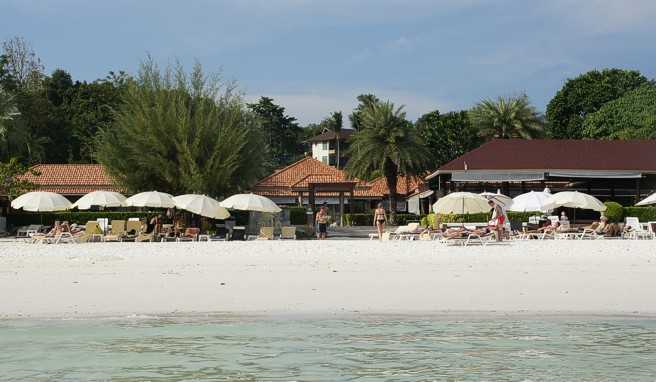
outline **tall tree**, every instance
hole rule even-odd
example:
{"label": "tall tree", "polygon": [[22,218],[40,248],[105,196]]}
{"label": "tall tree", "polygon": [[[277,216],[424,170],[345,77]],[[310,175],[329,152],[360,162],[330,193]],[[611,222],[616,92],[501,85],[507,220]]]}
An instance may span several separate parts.
{"label": "tall tree", "polygon": [[345,169],[350,176],[365,179],[371,179],[374,173],[382,173],[385,178],[389,193],[389,199],[391,222],[395,223],[397,179],[399,175],[417,175],[427,170],[430,165],[430,154],[414,127],[407,120],[402,107],[396,108],[393,103],[389,102],[376,102],[369,105],[361,112],[361,129],[352,136],[352,144],[348,151],[350,158]]}
{"label": "tall tree", "polygon": [[496,100],[488,99],[484,100],[479,103],[469,112],[469,116],[474,127],[479,130],[482,137],[487,139],[496,138],[520,138],[529,139],[541,136],[544,124],[540,115],[530,103],[526,94],[518,97],[500,97]]}
{"label": "tall tree", "polygon": [[40,87],[42,83],[44,67],[30,44],[21,37],[17,36],[2,43],[4,69],[0,72],[3,72],[2,84],[6,90],[12,91],[21,90],[34,90]]}
{"label": "tall tree", "polygon": [[31,174],[38,175],[38,173],[30,169],[25,165],[21,163],[15,158],[11,158],[8,162],[0,162],[0,197],[5,197],[11,200],[21,194],[34,189],[35,185],[27,180],[19,178],[20,176],[30,172]]}
{"label": "tall tree", "polygon": [[4,141],[7,136],[9,121],[11,121],[15,118],[20,115],[16,107],[13,96],[4,90],[0,86],[0,138]]}
{"label": "tall tree", "polygon": [[437,168],[450,161],[479,146],[483,141],[479,134],[478,130],[473,127],[466,111],[449,112],[445,114],[441,114],[436,110],[425,114],[416,121],[415,125],[421,137],[431,154],[432,168]]}
{"label": "tall tree", "polygon": [[623,96],[607,103],[594,113],[588,114],[583,123],[582,130],[584,138],[603,139],[656,139],[656,86],[646,85],[629,92]]}
{"label": "tall tree", "polygon": [[362,128],[362,115],[366,109],[372,105],[381,102],[375,95],[371,94],[362,94],[357,97],[358,105],[349,116],[351,127],[357,131]]}
{"label": "tall tree", "polygon": [[248,107],[258,116],[266,141],[269,154],[267,166],[271,170],[287,165],[303,155],[303,131],[294,118],[285,113],[285,108],[274,103],[274,99],[267,97],[261,97],[257,103],[248,104]]}
{"label": "tall tree", "polygon": [[156,189],[176,194],[187,193],[201,193],[219,197],[243,190],[251,186],[263,175],[263,163],[262,149],[264,141],[255,116],[249,112],[232,84],[226,85],[215,76],[205,75],[198,63],[188,75],[180,65],[162,71],[148,58],[141,66],[138,76],[127,87],[124,101],[118,109],[111,126],[102,130],[97,151],[98,161],[107,167],[108,171],[132,192]]}
{"label": "tall tree", "polygon": [[546,110],[547,128],[546,132],[549,137],[557,139],[579,139],[583,137],[582,126],[586,116],[597,111],[606,103],[622,96],[628,92],[648,83],[647,79],[637,71],[617,69],[605,69],[601,71],[592,70],[573,79],[569,79],[549,103]]}

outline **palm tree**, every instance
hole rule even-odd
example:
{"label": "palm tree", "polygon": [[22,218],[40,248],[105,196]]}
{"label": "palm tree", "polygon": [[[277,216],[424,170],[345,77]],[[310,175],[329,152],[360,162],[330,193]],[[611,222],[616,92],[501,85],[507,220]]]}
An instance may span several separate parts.
{"label": "palm tree", "polygon": [[336,168],[339,169],[340,167],[340,157],[341,159],[340,151],[340,147],[341,133],[343,125],[343,117],[341,112],[333,112],[330,117],[330,129],[334,132],[335,136],[336,146]]}
{"label": "palm tree", "polygon": [[505,139],[514,138],[519,138],[530,139],[538,137],[543,133],[544,125],[542,117],[530,103],[526,95],[522,95],[517,97],[500,97],[496,100],[488,99],[484,100],[479,103],[469,112],[471,120],[474,126],[478,128],[481,136],[485,138],[501,138]]}
{"label": "palm tree", "polygon": [[403,107],[395,108],[394,104],[388,101],[372,103],[363,110],[361,117],[361,129],[352,136],[349,151],[350,158],[346,166],[345,170],[350,176],[369,180],[377,174],[382,173],[386,180],[386,184],[389,191],[390,221],[394,224],[396,208],[396,193],[398,176],[402,174],[407,176],[416,175],[426,170],[429,165],[429,151],[422,141],[411,123],[407,121]]}

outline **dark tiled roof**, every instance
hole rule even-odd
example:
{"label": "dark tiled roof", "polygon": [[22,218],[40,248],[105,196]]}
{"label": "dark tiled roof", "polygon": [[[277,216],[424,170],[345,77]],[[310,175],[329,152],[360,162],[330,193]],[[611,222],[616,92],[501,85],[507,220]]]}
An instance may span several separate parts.
{"label": "dark tiled roof", "polygon": [[569,170],[628,170],[656,172],[656,140],[534,140],[512,139],[495,139],[441,166],[438,171],[445,172],[465,170],[465,163],[468,170],[554,170],[558,169]]}

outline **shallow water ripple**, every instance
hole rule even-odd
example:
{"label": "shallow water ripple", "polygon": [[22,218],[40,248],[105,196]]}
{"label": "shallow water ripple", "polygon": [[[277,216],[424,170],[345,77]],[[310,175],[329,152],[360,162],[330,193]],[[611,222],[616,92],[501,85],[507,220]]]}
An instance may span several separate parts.
{"label": "shallow water ripple", "polygon": [[542,319],[476,318],[455,320],[447,318],[422,319],[386,317],[369,317],[354,319],[197,319],[176,317],[159,319],[6,321],[0,323],[0,381],[102,381],[167,381],[190,380],[239,381],[265,380],[274,381],[375,381],[382,380],[417,381],[445,380],[544,381],[652,381],[656,380],[656,320],[640,319]]}

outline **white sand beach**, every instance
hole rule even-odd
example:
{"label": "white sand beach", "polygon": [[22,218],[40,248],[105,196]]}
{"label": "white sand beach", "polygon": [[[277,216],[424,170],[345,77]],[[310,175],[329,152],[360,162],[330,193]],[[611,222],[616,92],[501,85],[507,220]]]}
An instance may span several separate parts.
{"label": "white sand beach", "polygon": [[178,243],[99,243],[75,245],[35,245],[0,242],[0,317],[75,317],[212,312],[291,314],[487,312],[542,312],[656,314],[656,241],[532,241],[500,246],[457,248],[444,246],[433,242],[315,241]]}

